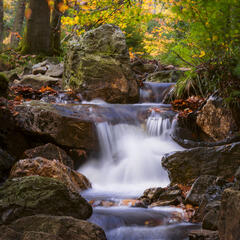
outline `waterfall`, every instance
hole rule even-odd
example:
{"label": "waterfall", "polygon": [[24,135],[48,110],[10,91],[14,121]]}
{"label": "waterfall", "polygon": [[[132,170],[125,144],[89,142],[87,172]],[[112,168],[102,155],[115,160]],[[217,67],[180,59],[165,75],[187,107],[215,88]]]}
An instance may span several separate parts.
{"label": "waterfall", "polygon": [[147,120],[146,127],[148,134],[152,136],[160,136],[165,139],[169,139],[172,128],[172,124],[170,119],[169,118],[165,118],[158,113],[157,113],[154,111],[152,111],[150,116],[149,116]]}
{"label": "waterfall", "polygon": [[180,148],[176,143],[172,141],[170,137],[171,127],[171,121],[167,118],[153,111],[146,121],[146,126],[145,128],[138,124],[132,125],[134,124],[120,123],[115,125],[105,121],[105,122],[96,123],[97,133],[101,150],[99,159],[93,159],[79,170],[88,177],[95,187],[99,186],[110,191],[135,191],[136,193],[140,193],[145,189],[151,187],[164,187],[168,185],[169,181],[167,173],[161,166],[161,159],[164,154]]}

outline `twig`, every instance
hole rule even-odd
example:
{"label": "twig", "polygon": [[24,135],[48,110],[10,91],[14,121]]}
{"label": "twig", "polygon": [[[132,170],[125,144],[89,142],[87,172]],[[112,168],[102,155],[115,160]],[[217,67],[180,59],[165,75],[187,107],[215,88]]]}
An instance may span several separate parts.
{"label": "twig", "polygon": [[196,67],[194,65],[184,59],[177,53],[173,50],[170,50],[175,54],[176,54],[178,58],[179,58],[184,62],[193,67]]}

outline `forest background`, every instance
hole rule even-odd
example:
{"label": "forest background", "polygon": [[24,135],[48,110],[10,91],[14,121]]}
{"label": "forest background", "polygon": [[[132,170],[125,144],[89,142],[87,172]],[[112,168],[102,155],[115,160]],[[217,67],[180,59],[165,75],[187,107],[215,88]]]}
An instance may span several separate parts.
{"label": "forest background", "polygon": [[106,0],[99,1],[95,0],[0,0],[0,63],[6,65],[10,64],[12,68],[27,64],[31,61],[37,61],[45,55],[56,55],[61,61],[65,54],[68,42],[77,35],[81,35],[85,32],[106,23],[118,25],[125,34],[131,58],[157,59],[161,64],[169,64],[190,68],[178,81],[175,90],[175,95],[182,98],[192,95],[198,95],[204,97],[216,92],[224,98],[227,104],[240,106],[240,4],[238,0]]}

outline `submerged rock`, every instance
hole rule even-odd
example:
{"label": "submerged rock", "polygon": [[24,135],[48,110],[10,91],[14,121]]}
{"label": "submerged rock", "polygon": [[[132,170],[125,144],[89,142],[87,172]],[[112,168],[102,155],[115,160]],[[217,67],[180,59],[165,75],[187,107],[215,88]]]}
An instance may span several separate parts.
{"label": "submerged rock", "polygon": [[223,145],[224,146],[208,147],[200,147],[168,154],[163,157],[162,162],[163,167],[167,170],[172,183],[176,183],[185,184],[192,183],[197,178],[202,175],[210,175],[221,176],[225,178],[231,178],[235,173],[240,164],[240,142],[235,143]]}
{"label": "submerged rock", "polygon": [[35,157],[37,158],[30,159],[26,159],[18,161],[13,167],[11,171],[9,179],[10,178],[17,178],[21,177],[37,175],[39,176],[53,178],[58,180],[66,185],[70,189],[73,191],[79,192],[85,190],[89,188],[91,188],[91,184],[87,178],[83,175],[73,170],[56,160],[50,160],[40,157]]}
{"label": "submerged rock", "polygon": [[84,99],[90,100],[96,98],[100,98],[111,103],[133,103],[138,102],[139,95],[139,91],[136,80],[130,67],[130,60],[125,38],[124,33],[116,26],[107,24],[101,26],[98,28],[85,33],[83,37],[71,43],[65,60],[64,73],[64,85],[72,88],[80,92]]}
{"label": "submerged rock", "polygon": [[232,189],[229,188],[224,191],[222,198],[220,212],[219,225],[218,225],[220,240],[239,240],[240,238],[240,191]]}
{"label": "submerged rock", "polygon": [[65,239],[74,240],[107,240],[104,232],[101,228],[96,225],[83,220],[81,220],[67,216],[58,216],[38,215],[21,218],[13,222],[9,225],[4,225],[0,226],[0,239],[9,240],[15,240],[19,239],[26,240],[67,240]]}
{"label": "submerged rock", "polygon": [[49,160],[53,160],[54,159],[59,161],[65,165],[71,168],[74,168],[74,164],[72,159],[67,154],[64,150],[55,145],[51,143],[47,143],[49,144],[42,145],[31,149],[26,150],[24,153],[24,158],[30,158],[41,157],[45,158]]}
{"label": "submerged rock", "polygon": [[48,214],[56,216],[70,216],[81,219],[86,219],[90,217],[92,213],[92,208],[85,199],[81,197],[78,193],[72,191],[64,184],[54,179],[45,177],[35,176],[28,177],[18,178],[7,180],[1,188],[0,186],[0,223],[8,223],[22,217],[27,216],[39,214]]}

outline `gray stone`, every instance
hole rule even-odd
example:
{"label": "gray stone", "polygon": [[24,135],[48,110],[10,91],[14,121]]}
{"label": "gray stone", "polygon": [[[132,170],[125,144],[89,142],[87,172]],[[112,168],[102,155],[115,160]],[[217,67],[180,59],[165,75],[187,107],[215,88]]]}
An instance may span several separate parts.
{"label": "gray stone", "polygon": [[61,84],[61,79],[53,78],[48,76],[42,75],[25,75],[22,80],[20,80],[19,84],[25,86],[29,86],[33,88],[35,90],[39,90],[42,86],[47,87],[45,86],[53,87],[57,85]]}
{"label": "gray stone", "polygon": [[45,74],[47,71],[47,67],[41,67],[37,68],[34,68],[32,72],[34,75],[41,74]]}

